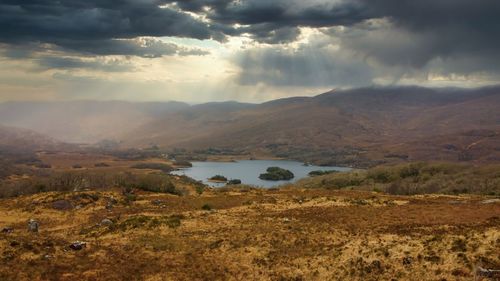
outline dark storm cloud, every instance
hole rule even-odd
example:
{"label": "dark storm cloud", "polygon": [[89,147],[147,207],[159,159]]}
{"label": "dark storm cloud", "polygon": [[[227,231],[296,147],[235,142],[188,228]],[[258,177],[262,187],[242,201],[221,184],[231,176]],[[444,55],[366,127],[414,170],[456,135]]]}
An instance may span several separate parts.
{"label": "dark storm cloud", "polygon": [[[264,0],[230,1],[191,0],[178,3],[181,8],[204,13],[214,23],[213,27],[227,35],[248,34],[257,41],[271,44],[293,42],[299,34],[298,27],[324,27],[340,25],[351,25],[369,18],[360,5],[354,2],[344,2],[340,4],[333,4],[329,1],[318,2],[314,5],[310,5],[305,1],[276,0],[272,1]],[[232,27],[236,24],[243,26],[237,27]],[[209,7],[208,11],[202,9]]]}
{"label": "dark storm cloud", "polygon": [[[240,56],[246,59],[235,61],[241,70],[239,81],[243,84],[262,82],[275,85],[293,84],[316,85],[342,85],[349,84],[353,86],[372,83],[376,73],[380,76],[390,76],[394,82],[405,75],[425,77],[429,73],[445,75],[455,74],[466,75],[479,73],[495,78],[500,72],[500,37],[497,33],[500,29],[500,1],[492,0],[358,0],[333,2],[327,1],[296,2],[292,1],[262,1],[254,0],[231,4],[213,9],[209,15],[212,19],[221,23],[232,24],[236,23],[246,25],[238,28],[239,32],[249,33],[255,40],[271,44],[295,41],[297,33],[274,41],[272,34],[284,29],[292,30],[297,27],[324,27],[325,33],[332,37],[341,50],[348,50],[356,55],[341,60],[337,57],[339,53],[322,50],[315,46],[311,47],[316,51],[295,53],[285,52],[277,45],[274,52],[267,51],[265,55],[256,56],[245,53]],[[376,64],[365,62],[371,58]],[[312,73],[321,73],[318,77]],[[318,60],[318,55],[324,59]]]}
{"label": "dark storm cloud", "polygon": [[36,58],[37,66],[36,70],[42,71],[50,69],[90,69],[108,72],[123,72],[132,71],[134,67],[130,64],[124,63],[117,60],[104,61],[92,59],[93,60],[85,60],[77,58],[55,57],[47,57]]}
{"label": "dark storm cloud", "polygon": [[[409,73],[425,76],[426,72],[437,71],[443,74],[500,73],[500,35],[500,1],[495,0],[268,0],[67,0],[0,0],[0,41],[14,49],[18,46],[31,46],[25,50],[12,50],[4,53],[11,57],[30,56],[30,48],[43,48],[66,52],[73,56],[80,54],[90,56],[126,55],[152,58],[168,55],[205,55],[204,50],[183,48],[154,38],[165,36],[216,40],[222,42],[233,36],[246,36],[258,42],[269,44],[268,49],[258,45],[255,50],[247,50],[237,55],[234,62],[242,69],[238,79],[241,84],[264,83],[278,85],[363,85],[372,83],[376,73],[401,77]],[[335,51],[316,45],[293,51],[282,47],[299,39],[301,27],[318,28],[334,42],[327,43],[339,49]],[[78,62],[69,61],[67,67],[77,67]]]}
{"label": "dark storm cloud", "polygon": [[151,58],[174,55],[186,56],[189,55],[205,55],[209,53],[199,49],[188,49],[172,43],[166,43],[156,39],[147,38],[149,39],[142,38],[144,39],[118,39],[96,40],[89,40],[83,43],[78,40],[62,40],[61,42],[64,47],[68,49],[91,55],[98,55],[102,56],[111,55],[127,55]]}
{"label": "dark storm cloud", "polygon": [[371,28],[364,25],[354,27],[354,36],[345,36],[346,47],[357,49],[380,60],[384,63],[393,65],[404,64],[419,68],[436,58],[449,58],[465,56],[488,58],[492,61],[500,59],[500,38],[497,34],[500,29],[500,1],[490,0],[477,0],[473,1],[465,0],[421,0],[417,1],[403,0],[380,0],[376,1],[362,0],[363,4],[373,17],[386,18],[390,24],[379,28]]}
{"label": "dark storm cloud", "polygon": [[[55,44],[60,47],[83,51],[110,54],[134,54],[138,50],[125,41],[116,41],[112,39],[136,38],[142,36],[150,36],[154,37],[167,36],[186,37],[200,39],[210,39],[212,32],[207,24],[200,22],[188,14],[168,8],[161,8],[162,1],[147,1],[120,0],[116,1],[84,0],[59,1],[47,0],[9,1],[5,0],[0,2],[0,42],[16,45],[35,42]],[[153,56],[160,56],[157,52],[165,51],[167,55],[172,51],[168,48],[154,48]],[[101,43],[105,46],[100,48]]]}
{"label": "dark storm cloud", "polygon": [[[368,20],[385,18],[392,24],[391,28],[401,30],[414,37],[426,50],[418,50],[419,56],[410,62],[415,65],[423,64],[436,56],[445,56],[457,53],[482,52],[497,54],[500,46],[500,37],[495,35],[500,29],[500,1],[494,0],[343,0],[336,1],[318,0],[309,1],[287,0],[243,0],[239,1],[223,0],[186,0],[182,1],[164,0],[116,0],[76,0],[66,1],[44,0],[28,0],[24,1],[4,0],[0,2],[0,40],[7,43],[24,42],[45,42],[68,48],[87,50],[92,53],[101,42],[104,46],[100,52],[109,53],[116,50],[117,54],[134,53],[129,46],[117,47],[108,45],[117,45],[125,42],[111,40],[147,36],[168,36],[224,40],[224,36],[234,36],[245,34],[258,41],[271,44],[291,42],[295,41],[300,33],[298,27],[331,27],[340,26],[353,27],[364,23]],[[210,22],[204,22],[190,15],[186,11],[204,15]],[[153,51],[153,57],[159,55]],[[169,53],[168,47],[164,52]],[[372,54],[377,55],[376,49]],[[379,56],[384,60],[384,55]]]}

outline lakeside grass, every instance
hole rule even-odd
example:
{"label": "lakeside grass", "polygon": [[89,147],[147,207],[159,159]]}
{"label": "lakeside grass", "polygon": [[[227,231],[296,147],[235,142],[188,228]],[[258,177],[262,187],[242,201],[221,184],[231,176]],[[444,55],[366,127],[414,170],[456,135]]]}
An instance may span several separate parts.
{"label": "lakeside grass", "polygon": [[356,170],[348,172],[335,173],[301,180],[295,184],[297,187],[306,188],[348,189],[372,191],[403,195],[424,194],[434,193],[447,194],[479,194],[496,196],[500,196],[500,165],[476,165],[456,163],[434,162],[416,162],[404,164],[377,167],[366,170]]}

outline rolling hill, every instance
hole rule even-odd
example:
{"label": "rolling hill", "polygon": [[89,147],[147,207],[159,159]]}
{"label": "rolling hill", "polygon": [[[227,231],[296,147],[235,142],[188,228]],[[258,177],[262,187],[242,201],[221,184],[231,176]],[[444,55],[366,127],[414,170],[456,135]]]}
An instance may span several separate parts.
{"label": "rolling hill", "polygon": [[493,87],[474,90],[446,89],[439,90],[415,87],[399,88],[370,88],[330,92],[311,98],[296,98],[284,99],[256,105],[229,103],[196,105],[186,110],[168,114],[143,126],[124,136],[125,144],[132,146],[156,144],[165,147],[180,147],[190,149],[222,148],[250,152],[261,151],[280,156],[318,162],[360,166],[396,160],[448,160],[452,161],[469,160],[500,161],[500,88]]}
{"label": "rolling hill", "polygon": [[491,87],[476,89],[433,89],[417,87],[385,87],[332,91],[313,97],[298,97],[276,100],[260,104],[250,104],[234,102],[209,103],[196,105],[172,102],[162,103],[103,102],[91,101],[39,103],[0,103],[0,123],[34,130],[63,141],[95,143],[105,139],[117,140],[124,147],[149,147],[154,144],[166,149],[179,148],[200,151],[212,148],[254,155],[271,155],[318,163],[357,166],[369,166],[381,163],[414,160],[479,161],[492,162],[500,161],[500,87]]}
{"label": "rolling hill", "polygon": [[0,125],[0,150],[11,148],[21,150],[21,149],[26,150],[51,149],[60,146],[64,146],[66,145],[54,139],[49,137],[30,130],[12,127],[4,126]]}

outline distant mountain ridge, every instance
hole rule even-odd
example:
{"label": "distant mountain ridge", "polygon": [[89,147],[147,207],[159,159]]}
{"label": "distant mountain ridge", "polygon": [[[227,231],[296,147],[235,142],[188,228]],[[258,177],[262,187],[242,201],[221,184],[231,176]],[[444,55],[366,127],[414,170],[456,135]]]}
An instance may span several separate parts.
{"label": "distant mountain ridge", "polygon": [[[275,155],[332,164],[338,163],[360,166],[405,159],[418,160],[448,160],[452,161],[467,160],[492,161],[500,160],[500,87],[494,87],[470,90],[462,89],[432,89],[416,87],[399,87],[395,88],[367,88],[330,92],[313,97],[302,97],[277,100],[261,104],[213,111],[201,111],[187,119],[183,112],[169,114],[143,126],[122,138],[127,145],[138,146],[154,143],[166,147],[179,147],[191,149],[199,149],[212,147],[248,151],[263,151]],[[467,147],[478,140],[482,140],[472,149]],[[193,106],[188,111],[197,111],[197,106]]]}
{"label": "distant mountain ridge", "polygon": [[55,103],[50,106],[40,106],[21,103],[0,104],[0,123],[32,129],[65,141],[94,142],[104,139],[118,140],[124,147],[146,147],[157,145],[163,148],[184,148],[190,150],[217,148],[246,153],[259,153],[327,164],[338,164],[356,166],[368,166],[385,162],[414,160],[483,161],[500,161],[500,87],[490,87],[475,89],[435,89],[416,87],[374,87],[332,91],[313,97],[298,97],[276,100],[260,104],[250,104],[234,102],[222,102],[191,105],[180,103],[79,102]]}

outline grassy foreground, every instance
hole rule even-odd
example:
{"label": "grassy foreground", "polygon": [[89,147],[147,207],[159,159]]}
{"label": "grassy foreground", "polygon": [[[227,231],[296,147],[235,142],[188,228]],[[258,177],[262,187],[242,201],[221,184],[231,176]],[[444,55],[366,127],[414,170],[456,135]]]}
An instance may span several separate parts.
{"label": "grassy foreground", "polygon": [[[216,190],[205,190],[202,194],[180,195],[153,193],[137,190],[133,202],[120,190],[69,192],[49,192],[0,200],[0,228],[12,227],[0,233],[0,280],[472,280],[476,266],[500,269],[500,203],[491,197],[476,195],[447,196],[431,195],[397,196],[364,191],[352,191],[325,189],[304,189],[258,190],[241,187]],[[27,232],[27,221],[33,218],[40,222],[39,233]],[[76,241],[86,241],[86,247],[80,250],[71,250],[68,245]]]}

